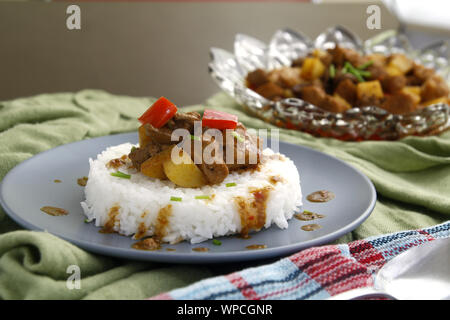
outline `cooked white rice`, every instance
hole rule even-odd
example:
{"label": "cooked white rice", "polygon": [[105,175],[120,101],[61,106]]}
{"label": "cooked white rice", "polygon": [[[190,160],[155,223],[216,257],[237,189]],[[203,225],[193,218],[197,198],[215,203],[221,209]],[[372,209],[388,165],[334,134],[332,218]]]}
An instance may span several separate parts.
{"label": "cooked white rice", "polygon": [[[207,186],[200,188],[186,188],[178,187],[168,180],[160,180],[147,177],[133,169],[129,169],[125,164],[117,170],[131,175],[131,179],[123,179],[110,175],[118,169],[107,168],[106,164],[111,160],[118,158],[129,153],[133,146],[130,142],[109,148],[97,156],[96,160],[90,159],[90,170],[85,190],[86,200],[80,204],[89,220],[95,219],[95,226],[112,225],[115,232],[129,236],[137,234],[142,235],[142,226],[146,237],[153,235],[158,225],[158,216],[162,208],[171,205],[170,213],[167,217],[168,221],[164,231],[163,242],[175,243],[184,240],[190,240],[193,244],[212,238],[241,232],[241,215],[236,199],[241,196],[251,203],[255,197],[251,190],[265,188],[269,189],[265,213],[266,217],[264,227],[267,228],[274,224],[281,228],[287,228],[289,220],[293,215],[302,198],[299,174],[293,162],[283,155],[275,154],[269,149],[264,149],[262,165],[259,170],[251,170],[241,173],[233,172],[219,185]],[[194,198],[208,194],[212,199],[207,200]],[[119,208],[116,216],[110,214],[113,207]],[[171,197],[180,197],[182,201],[171,201]],[[234,187],[226,187],[226,183],[236,183]],[[277,177],[278,182],[274,182],[272,177]]]}

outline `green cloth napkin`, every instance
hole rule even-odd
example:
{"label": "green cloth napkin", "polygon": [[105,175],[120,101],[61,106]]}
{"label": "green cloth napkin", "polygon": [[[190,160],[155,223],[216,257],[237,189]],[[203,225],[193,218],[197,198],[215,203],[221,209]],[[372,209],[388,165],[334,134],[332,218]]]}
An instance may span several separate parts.
{"label": "green cloth napkin", "polygon": [[[0,299],[141,299],[183,286],[207,277],[244,268],[249,264],[234,264],[223,266],[193,265],[173,265],[122,260],[93,254],[85,251],[48,233],[23,230],[0,210]],[[411,137],[395,142],[343,142],[331,139],[316,138],[304,133],[288,130],[280,130],[280,140],[312,147],[335,156],[353,165],[365,173],[375,184],[378,194],[378,199],[374,212],[361,226],[337,241],[341,243],[385,233],[431,226],[450,219],[450,132],[434,137]],[[105,135],[136,130],[139,125],[137,118],[153,102],[154,98],[141,98],[113,95],[99,90],[86,90],[75,93],[45,94],[0,103],[0,180],[9,170],[22,161],[42,151],[70,142]],[[235,113],[247,127],[260,128],[276,128],[248,115],[229,97],[221,92],[204,103],[210,107]],[[66,269],[70,265],[78,265],[81,270],[81,289],[67,289],[66,282],[69,276]],[[186,111],[201,111],[205,106],[196,105],[182,108]]]}

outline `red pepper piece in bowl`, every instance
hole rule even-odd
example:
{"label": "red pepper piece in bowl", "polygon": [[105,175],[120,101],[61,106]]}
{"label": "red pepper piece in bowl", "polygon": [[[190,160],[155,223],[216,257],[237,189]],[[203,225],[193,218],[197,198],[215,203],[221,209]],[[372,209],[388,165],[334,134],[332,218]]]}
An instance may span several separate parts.
{"label": "red pepper piece in bowl", "polygon": [[170,101],[164,97],[160,97],[147,111],[146,110],[138,120],[143,124],[150,123],[153,127],[157,128],[161,128],[163,126],[174,116],[177,111],[177,107]]}
{"label": "red pepper piece in bowl", "polygon": [[202,126],[221,130],[228,129],[235,129],[237,125],[238,121],[238,117],[235,115],[220,111],[207,109],[204,112],[202,120]]}

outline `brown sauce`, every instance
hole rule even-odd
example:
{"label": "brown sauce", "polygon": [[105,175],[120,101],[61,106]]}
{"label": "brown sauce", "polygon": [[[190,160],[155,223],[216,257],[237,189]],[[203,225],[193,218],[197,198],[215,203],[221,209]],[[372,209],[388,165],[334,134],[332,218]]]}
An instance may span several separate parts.
{"label": "brown sauce", "polygon": [[208,252],[209,250],[209,248],[203,247],[195,247],[197,248],[193,248],[192,251],[201,252]]}
{"label": "brown sauce", "polygon": [[161,249],[160,248],[160,244],[159,240],[152,238],[147,238],[145,239],[140,241],[133,244],[131,247],[135,249],[142,250],[152,251]]}
{"label": "brown sauce", "polygon": [[122,166],[125,165],[128,158],[128,156],[126,155],[124,155],[120,158],[118,158],[110,160],[106,165],[106,167],[110,169],[110,168],[117,169]]}
{"label": "brown sauce", "polygon": [[283,178],[279,176],[271,176],[269,179],[269,181],[270,183],[275,185],[276,184],[279,182],[282,182],[283,180]]}
{"label": "brown sauce", "polygon": [[172,205],[170,204],[159,210],[158,215],[156,221],[154,236],[160,239],[161,239],[165,236],[167,232],[167,228],[169,224],[169,219],[172,213]]}
{"label": "brown sauce", "polygon": [[84,176],[86,177],[78,178],[77,180],[77,184],[84,187],[85,186],[86,186],[88,179],[88,177]]}
{"label": "brown sauce", "polygon": [[304,212],[294,214],[294,217],[299,220],[304,221],[309,221],[317,219],[323,218],[326,216],[316,213],[305,210]]}
{"label": "brown sauce", "polygon": [[236,236],[238,237],[238,238],[246,240],[251,239],[251,236],[248,234],[240,234]]}
{"label": "brown sauce", "polygon": [[60,216],[67,215],[69,212],[66,210],[61,208],[49,206],[45,206],[41,208],[40,209],[40,210],[52,216]]}
{"label": "brown sauce", "polygon": [[317,224],[307,224],[309,225],[305,225],[301,227],[302,230],[307,231],[313,231],[321,228],[321,226]]}
{"label": "brown sauce", "polygon": [[102,233],[115,233],[114,227],[116,222],[116,218],[119,213],[120,206],[113,206],[109,211],[108,215],[108,219],[106,223],[105,223],[103,227],[99,232]]}
{"label": "brown sauce", "polygon": [[54,183],[61,183],[62,181],[58,179],[56,179],[55,178]]}
{"label": "brown sauce", "polygon": [[138,227],[138,232],[134,235],[134,239],[138,240],[142,238],[146,235],[148,229],[144,222],[141,222]]}
{"label": "brown sauce", "polygon": [[252,245],[246,246],[247,249],[252,250],[263,249],[267,248],[267,245],[257,244]]}
{"label": "brown sauce", "polygon": [[176,249],[172,248],[166,248],[166,251],[176,251]]}
{"label": "brown sauce", "polygon": [[264,226],[266,219],[266,211],[267,201],[270,191],[273,187],[266,187],[262,188],[249,190],[253,197],[249,199],[240,196],[235,198],[235,202],[237,206],[240,217],[241,223],[241,236],[246,236],[252,230],[258,231]]}
{"label": "brown sauce", "polygon": [[335,198],[335,194],[333,192],[324,190],[320,190],[312,193],[307,196],[307,200],[311,202],[327,202],[332,200]]}

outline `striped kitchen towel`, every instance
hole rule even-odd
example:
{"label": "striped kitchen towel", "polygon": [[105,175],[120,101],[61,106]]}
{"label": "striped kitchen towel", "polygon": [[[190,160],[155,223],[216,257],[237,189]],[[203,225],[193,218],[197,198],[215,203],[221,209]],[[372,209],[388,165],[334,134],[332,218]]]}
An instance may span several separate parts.
{"label": "striped kitchen towel", "polygon": [[438,238],[446,238],[450,236],[450,220],[442,224],[427,228],[400,232],[359,240],[346,244],[315,247],[304,250],[274,263],[200,281],[189,286],[156,296],[150,299],[180,299],[193,300],[226,299],[234,300],[239,299],[259,300],[264,299],[324,299],[351,289],[369,286],[373,286],[375,274],[386,262],[411,247],[420,245]]}

